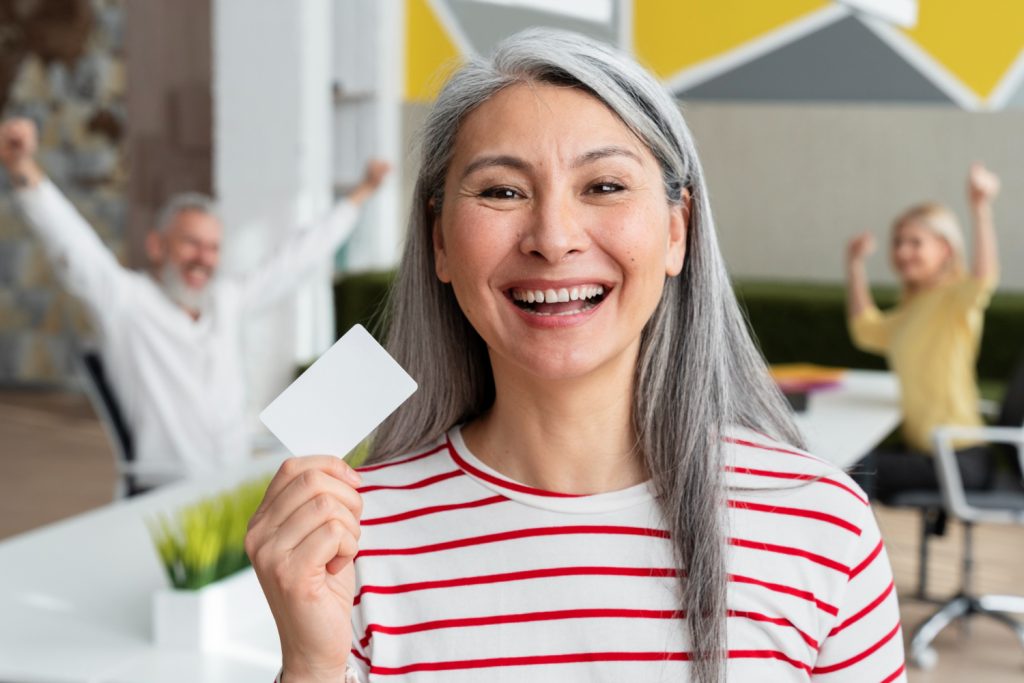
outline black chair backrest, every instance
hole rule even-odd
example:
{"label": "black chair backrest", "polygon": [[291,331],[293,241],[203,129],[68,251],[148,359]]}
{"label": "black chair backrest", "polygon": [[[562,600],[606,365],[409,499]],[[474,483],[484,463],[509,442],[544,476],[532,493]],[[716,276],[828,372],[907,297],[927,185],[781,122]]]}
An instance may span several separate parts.
{"label": "black chair backrest", "polygon": [[83,351],[82,356],[83,365],[107,413],[107,417],[119,442],[124,457],[127,462],[132,462],[135,458],[132,441],[132,437],[122,413],[118,402],[105,376],[102,361],[98,353],[91,351]]}
{"label": "black chair backrest", "polygon": [[1010,378],[1002,404],[998,421],[998,426],[1015,427],[1024,426],[1024,354],[1016,365]]}

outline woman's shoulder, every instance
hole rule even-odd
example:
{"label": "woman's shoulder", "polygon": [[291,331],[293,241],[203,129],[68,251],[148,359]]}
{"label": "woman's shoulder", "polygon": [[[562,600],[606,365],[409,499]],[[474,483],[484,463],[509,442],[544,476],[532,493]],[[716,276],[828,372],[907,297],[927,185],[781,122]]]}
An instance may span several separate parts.
{"label": "woman's shoulder", "polygon": [[433,474],[452,464],[448,452],[449,441],[446,434],[442,434],[421,445],[401,453],[377,458],[356,468],[363,480],[361,489],[372,486],[391,487],[406,484],[420,476]]}
{"label": "woman's shoulder", "polygon": [[765,572],[781,580],[795,567],[817,567],[833,591],[841,591],[849,579],[871,564],[881,548],[880,533],[870,505],[863,491],[839,468],[802,449],[756,433],[742,432],[730,437],[727,453],[727,495],[731,534],[737,566],[751,572]]}
{"label": "woman's shoulder", "polygon": [[867,497],[857,484],[840,468],[804,449],[752,430],[738,427],[729,430],[724,437],[725,445],[724,461],[727,488],[730,492],[741,491],[745,498],[780,505],[793,505],[826,514],[862,516],[868,504]]}

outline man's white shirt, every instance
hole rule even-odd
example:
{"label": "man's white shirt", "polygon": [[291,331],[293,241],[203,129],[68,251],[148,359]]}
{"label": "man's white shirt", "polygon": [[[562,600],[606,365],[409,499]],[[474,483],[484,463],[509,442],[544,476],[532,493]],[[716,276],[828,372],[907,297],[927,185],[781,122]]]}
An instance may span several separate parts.
{"label": "man's white shirt", "polygon": [[342,200],[321,222],[283,234],[283,242],[261,266],[241,276],[219,277],[210,282],[207,305],[197,321],[170,299],[151,275],[123,268],[76,209],[48,179],[38,185],[15,192],[17,204],[41,243],[62,284],[87,307],[94,325],[106,374],[132,434],[139,484],[147,486],[215,470],[250,457],[251,446],[245,415],[245,391],[241,344],[242,324],[247,314],[290,293],[311,267],[333,253],[351,232],[359,213],[355,204]]}

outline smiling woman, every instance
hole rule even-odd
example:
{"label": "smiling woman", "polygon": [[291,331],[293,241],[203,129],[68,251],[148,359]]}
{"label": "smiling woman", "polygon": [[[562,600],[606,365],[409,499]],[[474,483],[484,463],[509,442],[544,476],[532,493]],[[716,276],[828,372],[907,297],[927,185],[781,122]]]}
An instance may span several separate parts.
{"label": "smiling woman", "polygon": [[420,391],[377,431],[368,466],[355,473],[334,457],[293,458],[280,469],[252,523],[247,544],[281,633],[285,681],[332,679],[427,681],[548,681],[895,680],[903,678],[902,647],[890,568],[869,506],[846,476],[802,451],[788,411],[747,332],[718,249],[702,173],[690,135],[674,102],[650,75],[622,54],[573,34],[534,29],[506,40],[491,60],[468,63],[444,86],[425,127],[408,240],[391,300],[389,349],[419,382]]}
{"label": "smiling woman", "polygon": [[445,197],[432,230],[438,280],[451,284],[459,306],[488,348],[494,377],[583,378],[600,367],[615,368],[617,386],[628,387],[635,369],[641,331],[658,304],[666,277],[680,272],[685,248],[687,205],[667,201],[657,159],[609,108],[582,90],[547,84],[517,84],[502,90],[465,117],[445,180]]}

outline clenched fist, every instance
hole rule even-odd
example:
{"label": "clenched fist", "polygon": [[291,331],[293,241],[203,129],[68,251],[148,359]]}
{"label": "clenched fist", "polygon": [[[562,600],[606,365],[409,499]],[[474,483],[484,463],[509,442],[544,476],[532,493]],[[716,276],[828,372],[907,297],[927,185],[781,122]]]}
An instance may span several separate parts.
{"label": "clenched fist", "polygon": [[984,202],[990,202],[998,195],[1001,185],[999,177],[980,163],[973,163],[969,169],[968,184],[968,195],[972,206]]}
{"label": "clenched fist", "polygon": [[875,241],[873,235],[867,231],[854,237],[848,242],[847,249],[847,262],[852,263],[861,261],[875,251]]}
{"label": "clenched fist", "polygon": [[35,124],[31,120],[23,118],[13,118],[0,123],[0,162],[7,170],[11,177],[13,183],[18,186],[33,185],[41,178],[41,172],[35,161],[35,155],[38,145],[38,138]]}

